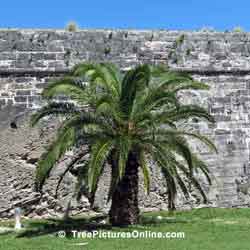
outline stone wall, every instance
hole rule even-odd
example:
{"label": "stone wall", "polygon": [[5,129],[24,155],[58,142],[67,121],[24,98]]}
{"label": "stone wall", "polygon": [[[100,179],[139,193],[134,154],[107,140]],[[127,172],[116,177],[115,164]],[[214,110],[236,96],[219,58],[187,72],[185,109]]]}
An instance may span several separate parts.
{"label": "stone wall", "polygon": [[[52,138],[58,122],[46,123],[42,124],[40,128],[31,129],[28,124],[29,114],[43,104],[40,97],[41,91],[52,78],[61,76],[77,63],[84,61],[110,61],[125,69],[140,63],[161,63],[169,65],[173,69],[189,72],[197,79],[208,83],[211,87],[210,91],[202,91],[198,93],[188,92],[183,96],[185,103],[192,97],[194,101],[208,108],[215,117],[217,121],[215,125],[193,124],[193,128],[199,130],[214,140],[219,150],[219,154],[215,155],[208,152],[202,146],[195,143],[193,145],[202,155],[209,165],[213,174],[213,187],[208,187],[204,184],[211,201],[211,205],[223,207],[242,206],[250,206],[250,169],[249,162],[250,122],[249,114],[250,102],[250,33],[234,33],[162,31],[108,30],[83,30],[71,33],[63,30],[0,30],[0,218],[11,215],[13,207],[22,205],[29,216],[40,215],[54,215],[61,213],[72,195],[74,179],[70,174],[64,182],[60,191],[60,199],[54,199],[54,186],[53,181],[63,170],[67,157],[59,164],[45,188],[45,194],[42,199],[33,190],[33,176],[36,162],[43,150],[44,145]],[[141,188],[140,204],[144,209],[151,208],[166,209],[166,189],[161,178],[152,167],[154,173],[150,196],[146,197]],[[103,201],[109,177],[106,172],[95,205],[100,208],[107,208]],[[187,202],[180,196],[177,203],[180,209],[199,205],[195,192],[192,200]],[[72,205],[76,212],[88,209],[88,203],[84,198],[80,204],[75,204],[72,200]]]}

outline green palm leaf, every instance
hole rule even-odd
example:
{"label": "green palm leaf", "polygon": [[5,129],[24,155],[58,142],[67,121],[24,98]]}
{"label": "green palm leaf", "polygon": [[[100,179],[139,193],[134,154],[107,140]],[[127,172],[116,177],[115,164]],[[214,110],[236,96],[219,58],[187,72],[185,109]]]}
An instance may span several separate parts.
{"label": "green palm leaf", "polygon": [[148,167],[147,164],[145,155],[143,151],[140,152],[140,157],[139,159],[140,163],[140,167],[141,167],[144,179],[144,186],[147,193],[148,195],[150,191],[150,172]]}
{"label": "green palm leaf", "polygon": [[82,82],[80,79],[76,79],[72,77],[68,76],[51,83],[43,90],[42,94],[44,98],[50,99],[54,98],[59,95],[63,95],[76,100],[80,102],[84,102],[87,98],[88,97],[86,93],[86,87]]}
{"label": "green palm leaf", "polygon": [[31,120],[31,126],[35,126],[41,119],[47,116],[52,115],[56,116],[59,115],[71,115],[80,114],[80,109],[76,107],[73,103],[59,103],[53,102],[43,107],[38,111],[34,114],[32,115]]}
{"label": "green palm leaf", "polygon": [[41,190],[42,187],[45,181],[48,177],[52,169],[63,154],[73,146],[75,142],[74,137],[75,139],[75,130],[72,128],[67,129],[63,128],[59,132],[57,136],[57,139],[50,145],[48,149],[41,157],[38,163],[38,165],[36,171],[36,177],[35,181],[37,190]]}
{"label": "green palm leaf", "polygon": [[112,149],[114,145],[113,146],[114,142],[111,140],[103,140],[105,141],[100,141],[93,145],[90,152],[91,158],[89,164],[89,171],[88,178],[89,188],[90,192],[91,192],[96,189],[97,183],[101,173],[103,166],[103,165],[107,159],[107,157]]}

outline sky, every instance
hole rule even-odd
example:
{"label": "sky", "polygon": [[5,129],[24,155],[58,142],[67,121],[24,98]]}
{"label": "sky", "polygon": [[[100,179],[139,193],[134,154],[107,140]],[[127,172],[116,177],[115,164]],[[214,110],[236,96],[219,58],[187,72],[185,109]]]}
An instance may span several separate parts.
{"label": "sky", "polygon": [[42,0],[38,1],[30,0],[1,0],[0,9],[0,28],[64,28],[69,21],[74,21],[82,28],[118,28],[141,29],[164,29],[187,30],[195,30],[203,28],[213,28],[220,31],[231,30],[235,27],[241,26],[244,30],[250,31],[250,0],[204,0],[176,0],[172,1],[164,0],[67,0]]}

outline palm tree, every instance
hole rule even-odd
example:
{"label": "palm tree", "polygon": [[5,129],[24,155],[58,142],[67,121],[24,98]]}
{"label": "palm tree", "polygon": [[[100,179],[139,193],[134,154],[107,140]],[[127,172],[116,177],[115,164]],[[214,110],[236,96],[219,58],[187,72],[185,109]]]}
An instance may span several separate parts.
{"label": "palm tree", "polygon": [[[202,171],[210,184],[209,170],[205,163],[189,148],[188,138],[198,139],[212,150],[216,150],[214,144],[206,137],[198,133],[187,131],[180,125],[182,121],[189,122],[193,117],[213,123],[213,119],[203,107],[195,105],[185,105],[180,102],[178,95],[179,90],[208,90],[208,85],[196,81],[187,74],[175,72],[161,66],[140,65],[126,72],[120,72],[114,65],[106,63],[97,64],[85,63],[75,66],[68,75],[50,84],[44,89],[42,96],[48,100],[48,104],[35,113],[32,117],[32,126],[45,116],[56,115],[65,117],[55,140],[41,157],[38,163],[35,182],[37,189],[41,190],[45,181],[49,176],[51,170],[57,162],[68,150],[77,149],[73,159],[61,177],[58,186],[66,173],[71,170],[77,177],[77,195],[85,194],[93,204],[99,180],[105,166],[111,168],[111,180],[108,197],[112,202],[109,214],[111,225],[123,225],[136,224],[139,218],[138,197],[138,173],[140,168],[143,174],[146,192],[150,192],[150,177],[149,162],[153,162],[155,167],[160,168],[166,180],[169,210],[175,209],[175,200],[177,191],[181,190],[185,197],[189,198],[189,189],[186,180],[190,183],[199,191],[205,202],[207,202],[207,197],[194,174],[195,171]],[[61,95],[67,96],[69,101],[63,102],[55,99]],[[77,168],[73,167],[78,164]]]}

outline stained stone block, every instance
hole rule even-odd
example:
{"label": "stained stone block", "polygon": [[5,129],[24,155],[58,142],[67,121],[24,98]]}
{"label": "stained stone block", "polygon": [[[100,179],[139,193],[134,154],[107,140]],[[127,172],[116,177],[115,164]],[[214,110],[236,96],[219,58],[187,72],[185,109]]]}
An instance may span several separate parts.
{"label": "stained stone block", "polygon": [[42,56],[44,56],[44,60],[56,60],[56,55],[57,57],[56,53],[46,53]]}
{"label": "stained stone block", "polygon": [[19,90],[17,91],[16,92],[16,96],[27,96],[31,94],[31,91],[29,90]]}
{"label": "stained stone block", "polygon": [[4,106],[6,103],[5,99],[0,99],[0,107]]}
{"label": "stained stone block", "polygon": [[27,101],[27,97],[25,96],[18,96],[14,97],[15,102],[19,102],[22,103]]}

